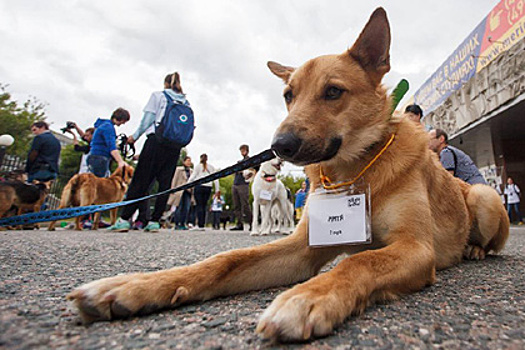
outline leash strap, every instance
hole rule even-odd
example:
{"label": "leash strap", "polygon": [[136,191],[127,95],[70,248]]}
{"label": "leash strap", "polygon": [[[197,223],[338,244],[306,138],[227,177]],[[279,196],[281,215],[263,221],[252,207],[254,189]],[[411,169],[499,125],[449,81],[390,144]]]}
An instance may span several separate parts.
{"label": "leash strap", "polygon": [[272,150],[269,149],[229,167],[194,181],[172,189],[167,190],[151,195],[131,200],[100,205],[95,205],[80,207],[68,208],[25,214],[18,216],[0,219],[0,226],[14,226],[49,221],[61,220],[79,216],[87,215],[121,207],[153,198],[160,196],[168,195],[172,193],[188,189],[199,185],[204,184],[246,169],[252,168],[276,157]]}

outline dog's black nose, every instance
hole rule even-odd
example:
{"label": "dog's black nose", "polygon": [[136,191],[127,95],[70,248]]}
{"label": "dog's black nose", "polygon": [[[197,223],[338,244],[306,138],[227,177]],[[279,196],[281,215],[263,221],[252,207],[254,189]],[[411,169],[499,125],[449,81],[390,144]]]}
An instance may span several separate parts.
{"label": "dog's black nose", "polygon": [[278,156],[284,159],[292,159],[296,155],[299,150],[302,143],[302,140],[293,133],[285,133],[279,134],[274,136],[271,147],[275,152]]}

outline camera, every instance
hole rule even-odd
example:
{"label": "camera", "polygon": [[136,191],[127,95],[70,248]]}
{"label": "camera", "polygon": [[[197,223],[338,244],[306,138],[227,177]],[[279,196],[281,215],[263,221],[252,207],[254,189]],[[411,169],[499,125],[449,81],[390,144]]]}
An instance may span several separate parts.
{"label": "camera", "polygon": [[68,132],[66,131],[73,129],[75,127],[75,123],[73,122],[68,121],[66,124],[66,127],[59,129],[63,132],[62,133]]}

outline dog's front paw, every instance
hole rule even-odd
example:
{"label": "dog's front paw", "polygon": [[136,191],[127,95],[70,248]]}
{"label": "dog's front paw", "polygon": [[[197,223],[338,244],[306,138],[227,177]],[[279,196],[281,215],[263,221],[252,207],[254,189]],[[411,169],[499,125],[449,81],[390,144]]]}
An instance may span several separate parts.
{"label": "dog's front paw", "polygon": [[101,279],[81,286],[66,297],[74,303],[84,323],[124,318],[136,315],[148,314],[161,309],[180,304],[187,299],[189,293],[186,287],[170,278],[167,272],[155,272],[157,273],[134,274]]}
{"label": "dog's front paw", "polygon": [[302,288],[304,286],[296,286],[296,287],[282,294],[276,298],[267,310],[262,315],[256,331],[264,338],[268,339],[284,341],[303,341],[313,337],[317,337],[324,336],[332,332],[334,326],[338,323],[342,321],[341,310],[338,306],[337,299],[332,295],[323,293],[321,294],[312,289]]}

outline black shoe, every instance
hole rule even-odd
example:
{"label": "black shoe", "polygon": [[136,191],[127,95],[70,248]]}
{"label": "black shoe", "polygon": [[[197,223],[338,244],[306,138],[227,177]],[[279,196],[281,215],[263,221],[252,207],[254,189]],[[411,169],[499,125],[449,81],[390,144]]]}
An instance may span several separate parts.
{"label": "black shoe", "polygon": [[244,229],[243,225],[238,225],[232,228],[230,228],[230,231],[243,231]]}

